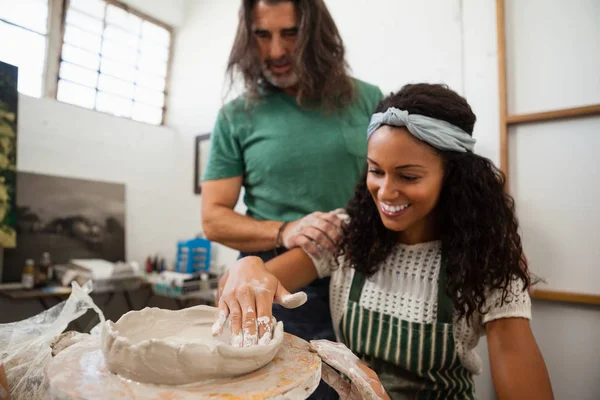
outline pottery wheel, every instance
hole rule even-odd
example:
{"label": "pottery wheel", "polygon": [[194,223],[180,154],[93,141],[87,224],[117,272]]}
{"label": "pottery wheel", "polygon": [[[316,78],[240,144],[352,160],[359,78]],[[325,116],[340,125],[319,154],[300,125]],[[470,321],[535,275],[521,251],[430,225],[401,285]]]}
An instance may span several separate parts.
{"label": "pottery wheel", "polygon": [[94,337],[75,344],[59,353],[46,368],[46,375],[49,381],[48,398],[52,400],[140,399],[157,400],[183,400],[204,398],[217,399],[305,399],[315,390],[319,383],[321,372],[321,361],[317,355],[309,351],[307,343],[301,339],[286,333],[281,348],[273,360],[264,367],[249,374],[224,380],[213,380],[182,386],[162,386],[139,383],[125,379],[108,371],[100,346],[99,338]]}

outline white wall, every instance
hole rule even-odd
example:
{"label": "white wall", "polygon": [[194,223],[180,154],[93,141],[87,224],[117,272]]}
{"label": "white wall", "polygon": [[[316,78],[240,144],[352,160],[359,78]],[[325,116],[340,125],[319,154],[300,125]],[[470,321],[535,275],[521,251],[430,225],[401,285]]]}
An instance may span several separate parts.
{"label": "white wall", "polygon": [[[546,279],[550,289],[578,292],[599,293],[600,216],[598,212],[600,167],[596,150],[600,144],[598,133],[600,117],[520,125],[509,130],[510,191],[515,197],[523,233],[522,237],[532,270]],[[528,113],[600,103],[600,51],[600,3],[593,0],[580,0],[572,2],[553,2],[551,7],[544,0],[505,1],[508,109],[511,114]],[[547,363],[557,399],[600,399],[600,347],[596,333],[600,328],[600,310],[596,307],[534,301],[532,327]]]}
{"label": "white wall", "polygon": [[137,10],[155,18],[160,21],[175,28],[178,28],[182,26],[184,19],[185,0],[121,0],[127,5]]}

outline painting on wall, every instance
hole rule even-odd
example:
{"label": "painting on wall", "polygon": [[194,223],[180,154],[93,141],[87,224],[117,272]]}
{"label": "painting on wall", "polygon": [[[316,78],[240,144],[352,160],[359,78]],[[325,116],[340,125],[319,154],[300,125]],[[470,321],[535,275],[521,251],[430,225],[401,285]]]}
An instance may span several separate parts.
{"label": "painting on wall", "polygon": [[22,269],[26,259],[32,259],[37,263],[44,252],[49,252],[54,263],[66,263],[73,259],[83,259],[98,258],[113,262],[126,260],[125,247],[125,184],[69,178],[18,171],[17,176],[17,189],[16,228],[19,239],[16,248],[5,250],[4,265],[4,282],[19,281]]}
{"label": "painting on wall", "polygon": [[7,248],[13,248],[16,244],[16,152],[17,128],[18,96],[18,67],[0,61],[0,247]]}
{"label": "painting on wall", "polygon": [[208,160],[210,147],[210,135],[211,134],[207,133],[196,136],[195,141],[194,171],[194,194],[201,194],[201,180]]}

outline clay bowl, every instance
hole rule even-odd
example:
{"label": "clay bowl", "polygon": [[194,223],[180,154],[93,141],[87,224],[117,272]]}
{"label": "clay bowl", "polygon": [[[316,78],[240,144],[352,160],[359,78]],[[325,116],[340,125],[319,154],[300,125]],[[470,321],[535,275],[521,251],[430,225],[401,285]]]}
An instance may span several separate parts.
{"label": "clay bowl", "polygon": [[282,322],[278,322],[275,328],[273,338],[269,344],[242,348],[235,348],[230,345],[229,329],[225,327],[223,334],[213,339],[211,330],[217,308],[208,306],[198,306],[176,311],[151,308],[126,313],[115,323],[107,320],[101,330],[101,346],[108,369],[114,373],[138,382],[168,385],[184,385],[210,379],[228,378],[249,373],[266,365],[275,357],[283,341],[284,335]]}

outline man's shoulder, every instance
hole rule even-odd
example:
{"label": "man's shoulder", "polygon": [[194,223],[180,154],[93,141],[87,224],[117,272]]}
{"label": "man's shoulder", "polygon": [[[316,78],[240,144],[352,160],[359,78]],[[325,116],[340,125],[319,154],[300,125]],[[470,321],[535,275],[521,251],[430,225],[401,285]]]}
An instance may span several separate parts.
{"label": "man's shoulder", "polygon": [[229,101],[222,106],[221,111],[229,112],[243,110],[247,105],[247,98],[245,94],[242,94]]}
{"label": "man's shoulder", "polygon": [[233,124],[235,125],[241,122],[243,117],[248,113],[243,112],[247,110],[247,105],[246,96],[243,94],[229,101],[222,105],[218,112],[217,123]]}
{"label": "man's shoulder", "polygon": [[354,83],[355,87],[355,105],[357,106],[366,113],[370,115],[377,106],[383,98],[382,90],[377,86],[355,78],[353,78]]}
{"label": "man's shoulder", "polygon": [[376,85],[367,82],[356,78],[352,78],[358,95],[359,97],[366,96],[372,96],[381,97],[382,95],[381,89]]}

